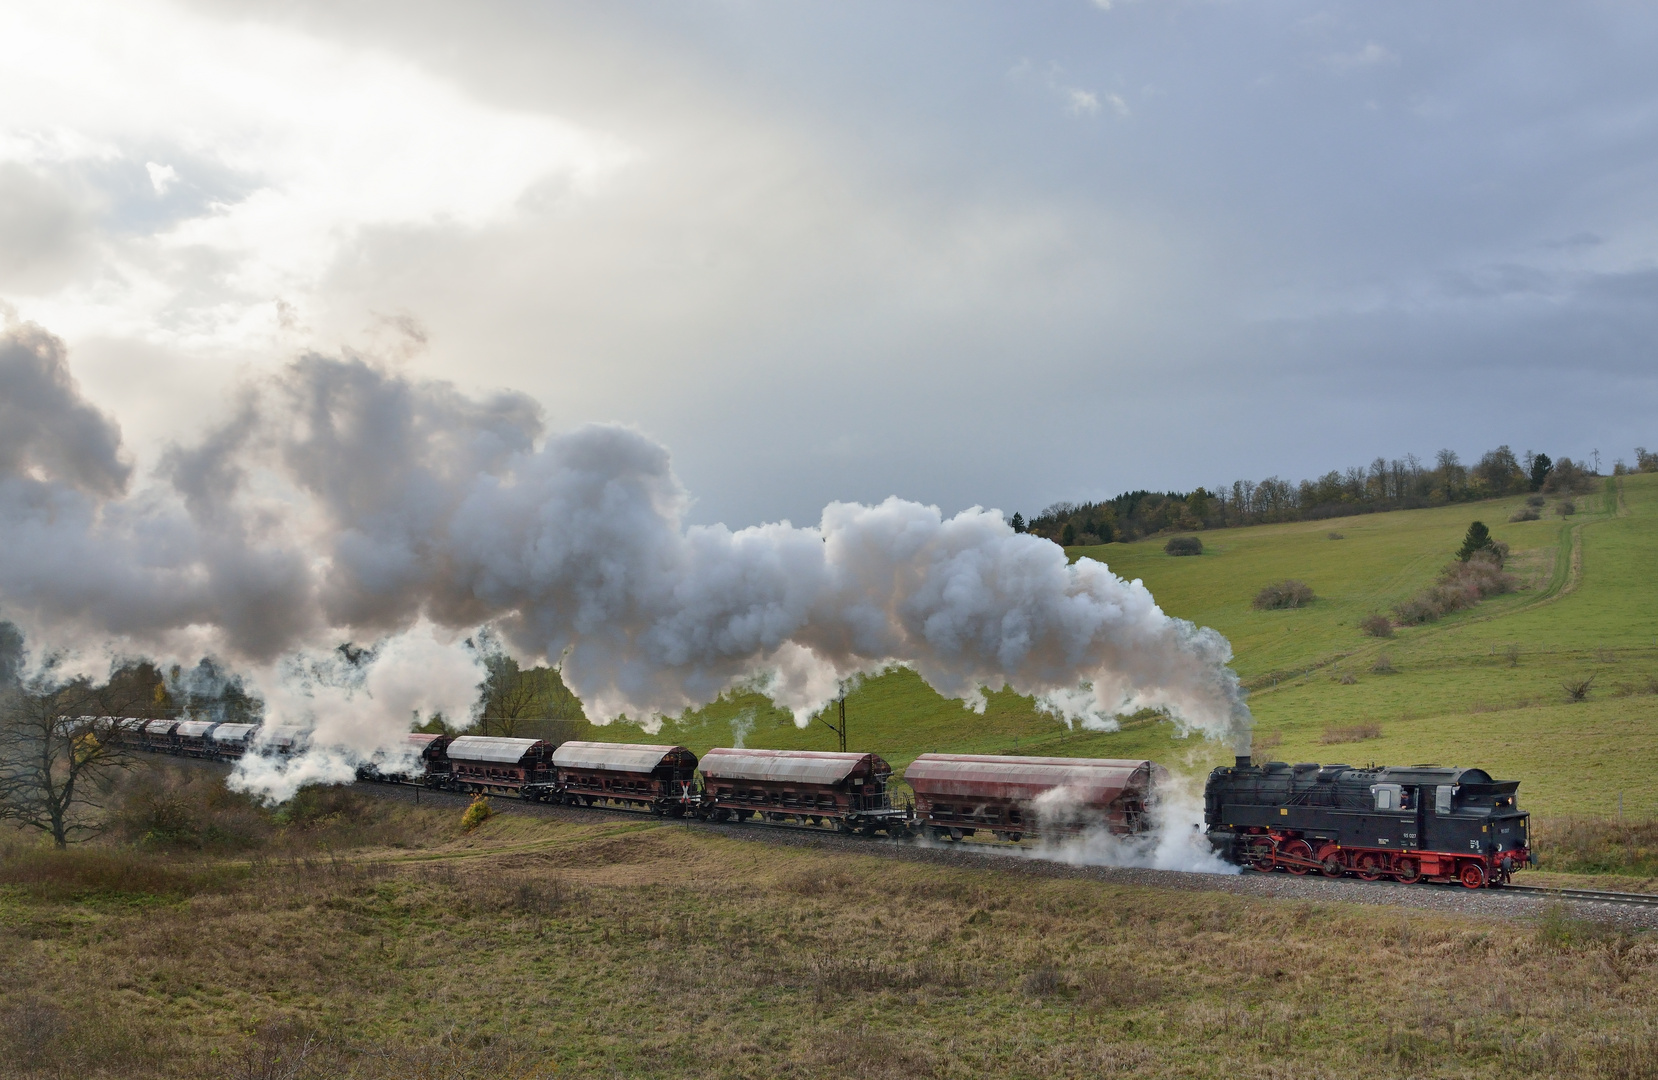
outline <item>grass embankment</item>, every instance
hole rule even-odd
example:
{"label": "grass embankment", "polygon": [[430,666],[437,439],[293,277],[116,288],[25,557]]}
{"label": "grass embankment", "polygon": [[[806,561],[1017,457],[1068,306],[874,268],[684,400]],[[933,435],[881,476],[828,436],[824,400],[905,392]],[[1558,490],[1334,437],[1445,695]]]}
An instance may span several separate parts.
{"label": "grass embankment", "polygon": [[319,846],[328,825],[283,834],[279,859],[260,847],[233,861],[153,854],[135,869],[128,854],[98,850],[0,862],[0,1047],[7,1075],[101,1077],[719,1077],[849,1077],[1346,1076],[1653,1076],[1658,1051],[1658,944],[1555,915],[1532,927],[1429,914],[1146,889],[759,844],[652,822],[572,826],[508,813],[460,836],[459,807],[385,809],[370,798],[344,796],[339,820],[374,820],[379,846],[346,855]]}
{"label": "grass embankment", "polygon": [[[1359,517],[1209,532],[1202,557],[1170,557],[1157,540],[1070,550],[1073,557],[1099,558],[1124,577],[1143,579],[1169,613],[1217,628],[1233,642],[1236,668],[1249,686],[1264,756],[1293,760],[1477,765],[1522,782],[1522,802],[1542,818],[1614,816],[1620,801],[1629,820],[1658,818],[1658,490],[1658,475],[1635,475],[1579,502],[1575,516],[1508,523],[1523,497]],[[925,750],[1156,758],[1176,770],[1199,774],[1228,759],[1226,747],[1174,738],[1169,723],[1137,719],[1115,733],[1070,732],[1014,693],[993,694],[983,717],[935,694],[912,673],[902,670],[868,681],[847,699],[851,747],[879,751],[898,768]],[[1524,587],[1426,625],[1399,628],[1388,640],[1366,636],[1359,623],[1430,586],[1477,518],[1513,549],[1509,565]],[[591,730],[594,738],[680,742],[698,751],[731,743],[739,729],[752,747],[832,748],[834,735],[819,724],[803,731],[757,695],[740,695],[673,721],[654,736],[625,723]],[[1251,602],[1263,586],[1292,577],[1309,583],[1319,599],[1292,610],[1257,610]],[[1569,704],[1563,685],[1593,678],[1587,700]],[[1376,733],[1344,745],[1350,732]]]}

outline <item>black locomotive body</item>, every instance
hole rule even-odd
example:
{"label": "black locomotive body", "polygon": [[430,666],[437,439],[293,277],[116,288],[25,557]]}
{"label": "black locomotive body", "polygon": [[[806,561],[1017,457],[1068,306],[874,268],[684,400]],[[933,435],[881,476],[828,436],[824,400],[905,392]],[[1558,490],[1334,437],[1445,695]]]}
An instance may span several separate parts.
{"label": "black locomotive body", "polygon": [[1205,820],[1210,841],[1223,859],[1260,871],[1283,870],[1292,874],[1354,875],[1367,880],[1458,882],[1469,889],[1502,884],[1531,860],[1528,814],[1517,808],[1517,781],[1498,782],[1483,770],[1432,766],[1354,768],[1346,765],[1266,763],[1257,766],[1244,756],[1234,766],[1217,768],[1210,774],[1205,791]]}

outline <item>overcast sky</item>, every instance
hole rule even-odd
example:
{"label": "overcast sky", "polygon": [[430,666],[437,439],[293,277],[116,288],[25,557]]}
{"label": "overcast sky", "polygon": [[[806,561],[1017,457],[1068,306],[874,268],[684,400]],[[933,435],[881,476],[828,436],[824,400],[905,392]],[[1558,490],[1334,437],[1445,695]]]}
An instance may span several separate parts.
{"label": "overcast sky", "polygon": [[0,3],[0,299],[65,339],[86,394],[118,418],[141,470],[224,412],[237,381],[308,351],[354,351],[476,391],[512,387],[537,397],[559,431],[592,419],[625,421],[669,445],[700,522],[815,521],[825,502],[903,496],[955,511],[975,503],[1028,514],[1050,501],[1316,471],[1450,445],[1469,459],[1496,444],[1611,460],[1658,441],[1658,9],[1634,3],[915,2],[399,3]]}

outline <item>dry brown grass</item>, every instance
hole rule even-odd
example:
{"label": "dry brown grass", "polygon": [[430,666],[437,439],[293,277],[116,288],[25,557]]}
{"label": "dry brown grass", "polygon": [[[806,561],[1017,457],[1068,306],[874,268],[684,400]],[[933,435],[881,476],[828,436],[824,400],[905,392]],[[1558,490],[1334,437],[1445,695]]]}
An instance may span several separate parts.
{"label": "dry brown grass", "polygon": [[1620,819],[1609,817],[1533,818],[1533,838],[1540,855],[1542,869],[1574,873],[1658,876],[1658,819]]}
{"label": "dry brown grass", "polygon": [[246,795],[228,790],[218,771],[161,762],[147,763],[123,779],[110,825],[110,838],[142,850],[226,854],[310,852],[322,847],[339,850],[373,847],[424,847],[458,836],[457,822],[440,824],[431,812],[394,800],[365,799],[345,787],[308,787],[281,806],[266,806]]}
{"label": "dry brown grass", "polygon": [[[0,888],[0,1048],[13,1076],[311,1078],[628,1076],[689,1078],[872,1077],[1322,1076],[1539,1075],[1569,1062],[1571,1075],[1633,1077],[1658,1028],[1658,944],[1557,915],[1540,926],[1053,879],[745,841],[648,821],[575,826],[506,813],[429,851],[350,859],[322,851],[256,858],[206,887],[172,888],[207,865],[200,856],[149,855],[159,869],[143,905],[109,891],[72,903],[13,882]],[[455,828],[456,806],[425,812]]]}

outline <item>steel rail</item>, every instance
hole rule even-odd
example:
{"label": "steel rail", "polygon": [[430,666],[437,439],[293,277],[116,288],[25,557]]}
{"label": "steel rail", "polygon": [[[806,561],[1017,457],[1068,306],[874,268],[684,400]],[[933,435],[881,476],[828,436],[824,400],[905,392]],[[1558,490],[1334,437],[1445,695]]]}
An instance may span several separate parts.
{"label": "steel rail", "polygon": [[1562,888],[1509,884],[1494,890],[1500,893],[1516,893],[1527,896],[1542,898],[1552,898],[1569,901],[1615,903],[1658,907],[1658,894],[1650,894],[1597,890]]}

